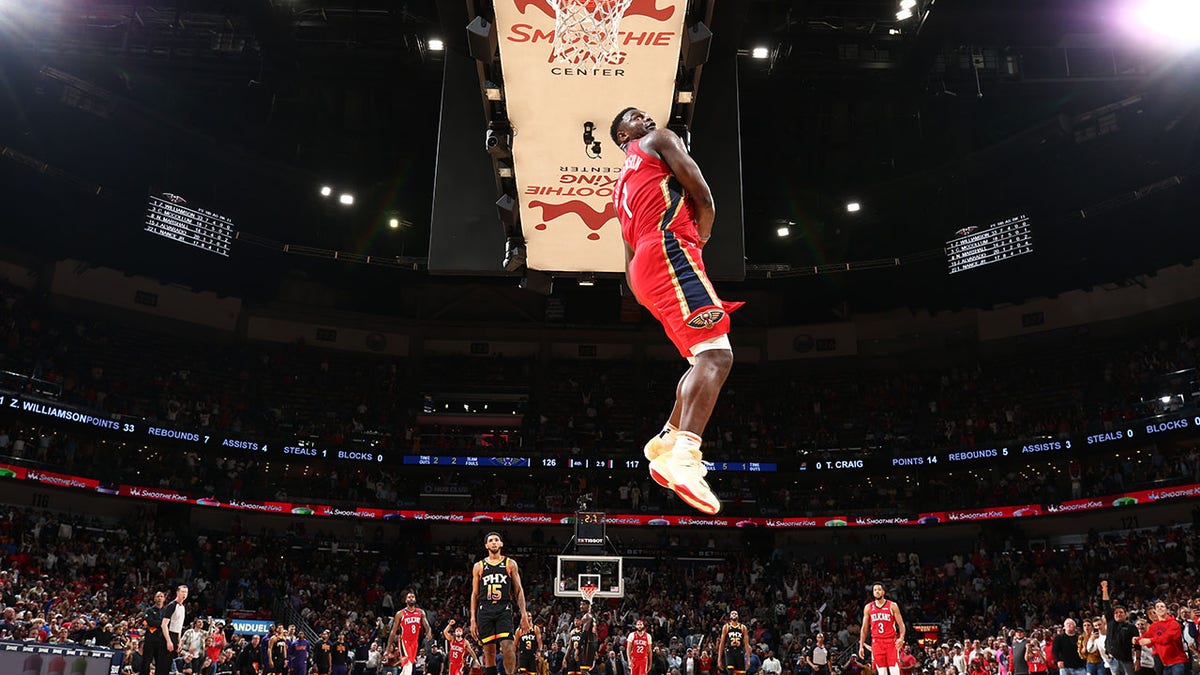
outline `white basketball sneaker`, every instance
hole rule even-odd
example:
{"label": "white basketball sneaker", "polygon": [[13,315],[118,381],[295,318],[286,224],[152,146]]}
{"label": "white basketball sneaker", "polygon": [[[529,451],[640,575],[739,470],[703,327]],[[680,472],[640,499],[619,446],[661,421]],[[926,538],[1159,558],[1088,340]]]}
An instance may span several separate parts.
{"label": "white basketball sneaker", "polygon": [[704,477],[708,471],[701,462],[703,456],[699,450],[677,450],[673,449],[660,455],[650,463],[650,473],[656,482],[672,490],[684,501],[701,512],[711,515],[716,514],[721,508],[720,501],[712,491]]}
{"label": "white basketball sneaker", "polygon": [[[673,448],[675,441],[675,434],[661,432],[654,436],[645,444],[643,449],[644,455],[648,461],[652,462],[660,456],[669,451]],[[670,489],[670,486],[660,481],[658,477],[651,471],[652,477],[663,487]]]}

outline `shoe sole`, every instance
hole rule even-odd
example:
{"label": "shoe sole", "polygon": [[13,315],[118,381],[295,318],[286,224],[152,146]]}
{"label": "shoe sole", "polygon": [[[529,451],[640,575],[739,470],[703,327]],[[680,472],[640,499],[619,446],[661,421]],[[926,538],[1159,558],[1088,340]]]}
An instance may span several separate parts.
{"label": "shoe sole", "polygon": [[672,491],[690,506],[708,515],[714,515],[720,511],[719,499],[715,508],[710,504],[697,496],[686,484],[675,484],[667,474],[658,472],[652,465],[650,471],[652,478],[660,485]]}
{"label": "shoe sole", "polygon": [[649,469],[649,472],[653,480],[662,487],[670,490],[674,489],[668,477],[658,472],[652,462]]}

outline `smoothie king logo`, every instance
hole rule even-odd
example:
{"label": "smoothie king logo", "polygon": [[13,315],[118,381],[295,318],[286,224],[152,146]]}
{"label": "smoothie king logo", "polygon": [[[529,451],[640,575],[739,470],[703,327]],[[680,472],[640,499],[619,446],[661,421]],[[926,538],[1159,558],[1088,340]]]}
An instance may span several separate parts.
{"label": "smoothie king logo", "polygon": [[[525,195],[541,197],[567,197],[566,201],[549,201],[545,199],[530,199],[529,206],[532,212],[540,211],[541,216],[534,229],[541,231],[547,230],[551,222],[560,223],[566,227],[576,227],[581,222],[588,231],[586,238],[591,241],[598,241],[601,237],[599,233],[609,222],[617,219],[612,197],[617,178],[616,168],[604,167],[589,168],[560,166],[558,185],[529,185],[524,190]],[[603,198],[599,208],[585,199],[595,200],[597,198]]]}
{"label": "smoothie king logo", "polygon": [[[675,14],[676,6],[659,7],[656,0],[632,0],[626,10],[614,19],[614,24],[618,27],[617,44],[621,50],[640,47],[671,47],[675,31],[619,31],[619,21],[626,17],[641,16],[657,22],[669,21]],[[567,14],[593,14],[598,3],[607,0],[558,0],[554,3],[549,0],[515,0],[514,5],[519,14],[526,15],[530,8],[535,8],[553,20],[556,16],[554,4],[564,4],[563,12]],[[512,33],[506,40],[515,43],[545,44],[549,47],[547,63],[555,62],[553,43],[555,39],[555,29],[539,20],[537,25],[530,23],[516,23],[512,25]],[[552,70],[553,75],[591,75],[611,77],[623,77],[626,73],[620,68],[587,68],[557,67]],[[619,66],[624,63],[626,52],[620,51],[604,60],[604,65]],[[596,63],[595,58],[573,59],[575,66],[586,62]]]}

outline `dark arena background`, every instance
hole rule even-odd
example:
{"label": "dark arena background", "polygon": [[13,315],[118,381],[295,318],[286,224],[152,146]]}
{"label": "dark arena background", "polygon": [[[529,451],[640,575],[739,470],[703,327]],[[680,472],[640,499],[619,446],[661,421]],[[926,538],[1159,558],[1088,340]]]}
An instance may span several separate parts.
{"label": "dark arena background", "polygon": [[[869,675],[882,658],[884,675],[1167,674],[1199,671],[1200,439],[1200,10],[1193,0],[37,0],[0,0],[0,675],[351,673],[355,674]],[[625,282],[612,191],[625,156],[608,135],[614,114],[639,104],[686,144],[712,189],[717,219],[702,257],[722,298],[746,302],[731,318],[732,363],[686,480],[708,480],[721,509],[704,514],[655,482],[643,448],[667,423],[686,363]],[[526,633],[523,604],[537,637],[493,666],[491,634]],[[609,26],[615,51],[564,61],[559,48],[603,49]],[[683,463],[685,435],[670,433],[668,455]]]}

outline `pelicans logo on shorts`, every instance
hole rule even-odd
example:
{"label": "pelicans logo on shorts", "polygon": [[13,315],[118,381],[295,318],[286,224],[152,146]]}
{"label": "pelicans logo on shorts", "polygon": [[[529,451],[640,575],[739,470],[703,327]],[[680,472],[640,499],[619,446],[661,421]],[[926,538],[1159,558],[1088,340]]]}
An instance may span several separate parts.
{"label": "pelicans logo on shorts", "polygon": [[689,318],[686,323],[690,327],[696,329],[711,329],[725,317],[726,313],[723,309],[714,308],[699,311]]}

